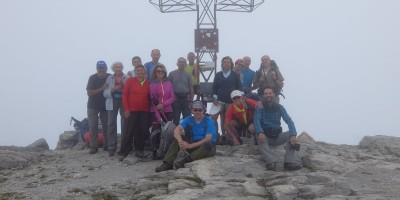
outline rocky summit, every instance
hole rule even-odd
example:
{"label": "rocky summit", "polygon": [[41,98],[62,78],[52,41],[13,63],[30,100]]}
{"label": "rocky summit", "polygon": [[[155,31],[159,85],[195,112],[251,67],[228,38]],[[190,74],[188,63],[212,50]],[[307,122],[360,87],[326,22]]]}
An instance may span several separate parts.
{"label": "rocky summit", "polygon": [[[281,162],[277,171],[267,171],[256,146],[252,145],[253,140],[249,139],[242,145],[238,147],[226,146],[217,146],[217,156],[186,164],[184,168],[157,173],[153,170],[162,163],[158,160],[143,162],[138,161],[134,154],[130,154],[123,162],[119,162],[117,157],[110,157],[106,151],[101,151],[93,155],[89,154],[87,149],[82,150],[83,146],[79,147],[73,142],[68,145],[58,143],[60,147],[56,150],[48,150],[48,146],[43,140],[37,141],[28,147],[12,147],[6,146],[0,147],[0,199],[150,199],[154,200],[163,199],[272,199],[276,200],[329,199],[400,199],[400,138],[384,136],[367,136],[363,138],[359,145],[335,145],[316,141],[308,134],[303,134],[305,138],[299,138],[301,145],[297,160],[304,167],[300,170],[292,172],[284,171]],[[274,153],[283,161],[284,150],[282,145],[273,149]]]}

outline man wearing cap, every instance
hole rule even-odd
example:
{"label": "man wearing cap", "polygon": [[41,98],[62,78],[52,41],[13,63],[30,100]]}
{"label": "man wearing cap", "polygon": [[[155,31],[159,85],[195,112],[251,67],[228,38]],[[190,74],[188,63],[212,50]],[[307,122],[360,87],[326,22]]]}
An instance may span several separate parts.
{"label": "man wearing cap", "polygon": [[96,65],[97,73],[90,76],[86,87],[88,98],[87,108],[87,112],[89,120],[90,144],[90,154],[95,154],[98,150],[98,118],[100,118],[102,125],[102,129],[104,137],[103,146],[104,146],[104,150],[108,150],[107,147],[108,142],[107,137],[107,132],[108,118],[106,109],[105,104],[106,99],[103,95],[103,91],[109,86],[106,82],[107,78],[110,74],[107,73],[107,64],[103,61],[98,61]]}
{"label": "man wearing cap", "polygon": [[[204,115],[205,111],[203,102],[199,101],[194,101],[191,109],[193,116],[186,117],[174,130],[174,141],[170,146],[163,160],[163,164],[155,169],[156,173],[173,169],[173,165],[177,169],[184,167],[184,164],[196,160],[206,157],[214,156],[216,152],[216,148],[215,144],[217,140],[216,133],[216,128],[213,120],[210,118]],[[187,155],[182,159],[173,163],[177,157],[179,152],[183,152]],[[181,133],[184,129],[184,135],[181,135]]]}
{"label": "man wearing cap", "polygon": [[[259,144],[259,148],[264,159],[267,165],[267,170],[276,171],[277,165],[278,160],[269,149],[269,145],[276,146],[286,143],[286,152],[284,158],[284,169],[290,171],[301,169],[301,165],[295,163],[295,151],[297,143],[296,135],[297,135],[296,129],[294,123],[286,111],[284,107],[275,101],[275,94],[273,89],[268,87],[264,89],[263,98],[263,108],[256,108],[254,120],[254,124],[258,138]],[[282,132],[281,121],[280,123],[281,117],[288,126],[289,130],[288,132]],[[297,145],[297,150],[299,148]]]}
{"label": "man wearing cap", "polygon": [[226,115],[224,126],[225,126],[225,129],[232,139],[232,145],[236,146],[241,144],[240,137],[240,133],[244,130],[248,131],[253,137],[255,131],[253,123],[255,109],[257,102],[251,99],[242,97],[242,92],[238,90],[234,90],[231,94],[231,98],[233,102],[228,108]]}

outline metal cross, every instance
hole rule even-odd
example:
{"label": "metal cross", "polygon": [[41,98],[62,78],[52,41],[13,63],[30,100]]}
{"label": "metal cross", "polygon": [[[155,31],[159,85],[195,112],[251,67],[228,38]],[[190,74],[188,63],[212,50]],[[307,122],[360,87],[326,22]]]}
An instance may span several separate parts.
{"label": "metal cross", "polygon": [[[199,70],[205,82],[203,86],[209,88],[210,85],[209,80],[213,72],[216,73],[216,69],[217,53],[219,50],[218,29],[217,28],[216,11],[246,12],[251,12],[254,10],[264,2],[264,0],[149,0],[149,2],[155,6],[162,13],[182,12],[197,11],[197,25],[195,31],[195,51],[197,54],[197,66],[202,66],[202,70]],[[205,75],[205,71],[209,71],[209,75]],[[204,94],[207,97],[211,94]],[[212,66],[209,68],[206,66]],[[202,88],[201,84],[199,88]]]}

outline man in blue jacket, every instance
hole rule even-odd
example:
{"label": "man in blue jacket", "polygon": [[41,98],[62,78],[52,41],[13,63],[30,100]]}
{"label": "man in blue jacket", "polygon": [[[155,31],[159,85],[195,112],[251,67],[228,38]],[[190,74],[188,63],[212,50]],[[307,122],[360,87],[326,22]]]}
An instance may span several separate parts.
{"label": "man in blue jacket", "polygon": [[[258,136],[259,148],[264,159],[267,165],[267,170],[271,170],[276,171],[277,159],[272,153],[269,148],[269,145],[276,146],[287,143],[285,148],[286,152],[284,160],[284,169],[290,171],[301,169],[301,165],[294,162],[295,158],[295,150],[298,150],[299,146],[298,147],[296,135],[297,135],[294,123],[288,114],[283,106],[275,102],[275,94],[272,88],[264,88],[263,99],[263,109],[256,108],[254,120],[255,129]],[[289,130],[288,132],[282,132],[281,121],[280,123],[281,117],[288,126]]]}

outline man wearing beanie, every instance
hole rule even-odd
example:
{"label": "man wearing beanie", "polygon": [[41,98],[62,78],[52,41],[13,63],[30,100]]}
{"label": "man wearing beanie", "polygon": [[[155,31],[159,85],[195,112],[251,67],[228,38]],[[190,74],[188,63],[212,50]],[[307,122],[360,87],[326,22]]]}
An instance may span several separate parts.
{"label": "man wearing beanie", "polygon": [[98,153],[98,118],[100,117],[102,125],[102,129],[104,137],[103,146],[104,144],[104,150],[107,150],[107,145],[108,141],[106,135],[107,137],[107,127],[108,121],[107,112],[105,106],[105,98],[103,95],[103,91],[109,86],[106,82],[107,77],[111,74],[107,74],[107,64],[103,61],[98,61],[96,65],[97,72],[89,77],[88,83],[86,88],[88,97],[87,110],[89,121],[90,143],[90,154]]}

